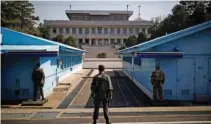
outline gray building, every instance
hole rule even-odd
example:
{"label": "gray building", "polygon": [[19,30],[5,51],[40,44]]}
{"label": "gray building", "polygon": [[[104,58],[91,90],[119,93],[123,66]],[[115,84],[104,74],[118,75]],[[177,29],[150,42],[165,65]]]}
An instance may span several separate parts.
{"label": "gray building", "polygon": [[150,21],[143,20],[129,21],[129,17],[134,13],[131,11],[99,11],[95,10],[91,11],[75,10],[66,10],[66,15],[68,16],[69,20],[44,20],[44,24],[48,25],[50,28],[50,36],[51,38],[55,37],[60,34],[61,34],[66,37],[71,36],[73,36],[76,40],[78,45],[79,44],[86,44],[92,46],[110,46],[111,44],[124,45],[124,43],[128,37],[133,35],[137,36],[139,32],[145,32],[148,37],[151,35],[148,32],[149,27],[151,27],[153,23]]}

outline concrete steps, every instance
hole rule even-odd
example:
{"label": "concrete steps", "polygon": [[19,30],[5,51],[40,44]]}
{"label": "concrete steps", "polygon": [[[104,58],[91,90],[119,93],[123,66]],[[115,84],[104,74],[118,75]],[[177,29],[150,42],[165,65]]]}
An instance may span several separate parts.
{"label": "concrete steps", "polygon": [[59,85],[53,89],[53,92],[61,92],[68,91],[68,90],[70,87],[70,85]]}
{"label": "concrete steps", "polygon": [[107,54],[107,58],[118,58],[118,54],[117,56],[115,48],[112,48],[108,46],[83,46],[83,49],[87,51],[86,55],[85,53],[85,58],[98,58],[96,57],[98,53],[106,52],[105,53]]}

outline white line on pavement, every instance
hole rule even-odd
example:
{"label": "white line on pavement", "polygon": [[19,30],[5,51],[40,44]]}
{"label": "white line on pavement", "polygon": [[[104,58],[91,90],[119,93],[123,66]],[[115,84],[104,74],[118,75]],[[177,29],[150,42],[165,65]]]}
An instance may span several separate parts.
{"label": "white line on pavement", "polygon": [[[111,123],[114,124],[211,124],[211,121],[177,121],[175,122],[134,122],[120,123]],[[97,123],[100,124],[106,124],[104,123]],[[89,123],[85,123],[83,124],[87,124]]]}

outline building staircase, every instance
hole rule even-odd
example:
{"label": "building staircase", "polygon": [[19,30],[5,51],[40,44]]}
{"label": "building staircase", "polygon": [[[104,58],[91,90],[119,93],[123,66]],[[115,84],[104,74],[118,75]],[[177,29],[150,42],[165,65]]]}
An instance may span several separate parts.
{"label": "building staircase", "polygon": [[112,46],[88,46],[84,45],[82,46],[84,50],[86,50],[87,53],[85,54],[85,58],[97,58],[97,54],[100,53],[105,52],[107,54],[107,58],[117,58],[120,56],[116,54],[116,49],[111,47]]}

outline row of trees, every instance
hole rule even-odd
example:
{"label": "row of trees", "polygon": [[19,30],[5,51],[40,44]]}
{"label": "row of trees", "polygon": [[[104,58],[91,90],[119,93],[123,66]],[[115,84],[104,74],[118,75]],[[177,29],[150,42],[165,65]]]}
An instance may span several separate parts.
{"label": "row of trees", "polygon": [[138,35],[138,37],[134,36],[129,36],[125,44],[125,46],[121,47],[120,50],[125,48],[126,47],[130,47],[134,45],[142,43],[147,41],[148,39],[145,33],[144,32],[140,32]]}
{"label": "row of trees", "polygon": [[149,38],[147,38],[145,34],[141,32],[136,39],[136,36],[129,36],[126,43],[124,47],[119,48],[124,50],[125,46],[128,47],[129,47],[158,37],[184,29],[192,26],[195,25],[211,20],[211,1],[180,1],[178,5],[177,3],[172,9],[172,13],[170,14],[162,20],[161,21],[161,17],[157,17],[153,19],[154,20],[154,24],[149,30],[150,35],[151,33],[151,37]]}
{"label": "row of trees", "polygon": [[71,36],[70,36],[66,38],[62,35],[61,34],[52,39],[54,41],[55,41],[71,46],[76,47],[75,38],[74,38]]}
{"label": "row of trees", "polygon": [[177,3],[172,9],[172,13],[167,16],[164,20],[160,22],[156,21],[152,28],[149,31],[150,34],[151,32],[151,38],[149,39],[153,39],[157,37],[158,37],[184,29],[192,26],[195,25],[211,20],[211,1],[180,1],[178,5]]}
{"label": "row of trees", "polygon": [[65,39],[62,35],[58,35],[58,36],[52,39],[50,39],[50,28],[47,26],[41,23],[36,27],[35,26],[37,21],[39,21],[39,17],[33,15],[35,10],[33,6],[33,4],[28,1],[1,1],[1,23],[2,27],[4,27],[21,32],[41,37],[47,39],[53,40],[59,42],[72,46],[76,47],[75,40],[72,36],[71,38],[71,36]]}

